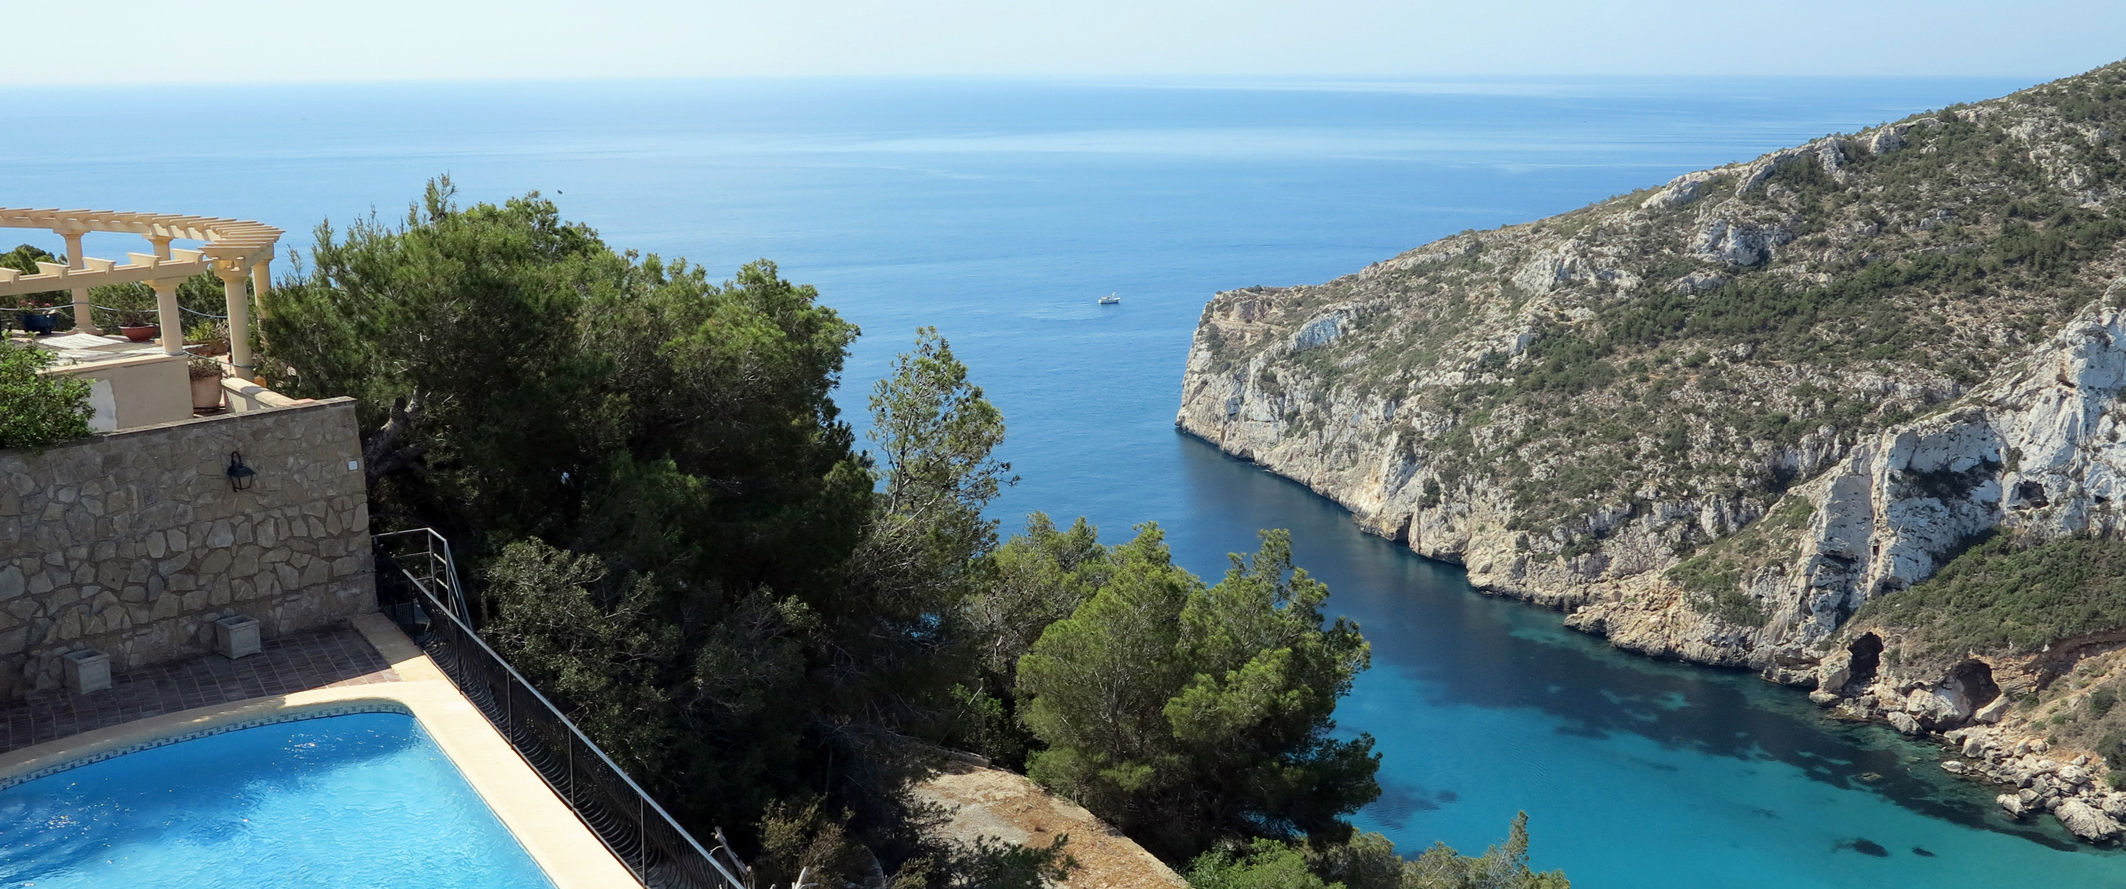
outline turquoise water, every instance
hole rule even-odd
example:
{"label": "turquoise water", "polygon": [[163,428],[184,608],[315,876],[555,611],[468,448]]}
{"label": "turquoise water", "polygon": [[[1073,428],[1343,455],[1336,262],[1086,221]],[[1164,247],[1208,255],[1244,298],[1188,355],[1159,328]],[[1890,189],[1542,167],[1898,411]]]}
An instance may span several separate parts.
{"label": "turquoise water", "polygon": [[[1195,318],[1217,289],[1324,281],[1453,231],[1523,221],[1812,138],[2021,87],[2005,80],[1765,80],[1425,83],[1011,83],[830,81],[61,91],[12,109],[18,128],[0,143],[0,204],[87,205],[254,216],[304,237],[320,216],[399,215],[424,178],[447,170],[474,200],[542,189],[617,245],[687,257],[721,270],[766,255],[865,328],[846,378],[852,407],[921,323],[939,325],[1011,422],[1005,456],[1026,479],[1003,498],[997,514],[1087,515],[1118,540],[1135,521],[1160,521],[1181,563],[1209,574],[1264,527],[1291,527],[1299,560],[1333,586],[1333,607],[1363,621],[1376,661],[1339,713],[1345,727],[1379,737],[1385,797],[1359,817],[1412,852],[1439,839],[1473,851],[1500,837],[1516,809],[1530,812],[1536,865],[1566,868],[1580,887],[2126,886],[2126,860],[2072,848],[2053,826],[2014,826],[1993,816],[1987,791],[1945,779],[1932,752],[1879,729],[1826,722],[1797,695],[1743,676],[1649,662],[1562,629],[1555,614],[1471,594],[1459,573],[1358,533],[1334,505],[1173,432],[1179,377]],[[116,238],[90,250],[110,257],[138,246]],[[1880,859],[1854,850],[1859,838],[1888,850]]]}
{"label": "turquoise water", "polygon": [[265,887],[356,889],[417,886],[426,889],[552,889],[551,883],[411,716],[380,713],[326,717],[237,730],[111,758],[0,790],[0,886],[45,889],[259,889]]}

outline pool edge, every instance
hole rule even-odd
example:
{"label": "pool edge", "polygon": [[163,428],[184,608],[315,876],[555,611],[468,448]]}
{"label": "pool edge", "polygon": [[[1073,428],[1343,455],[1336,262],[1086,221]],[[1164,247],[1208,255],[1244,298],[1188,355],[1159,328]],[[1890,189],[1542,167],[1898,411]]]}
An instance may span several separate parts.
{"label": "pool edge", "polygon": [[369,614],[350,621],[400,676],[400,681],[308,690],[161,714],[74,735],[0,754],[0,786],[10,786],[38,775],[180,741],[244,727],[359,712],[397,712],[412,716],[557,889],[605,889],[642,885],[511,747],[480,711],[457,690],[411,641],[380,615]]}

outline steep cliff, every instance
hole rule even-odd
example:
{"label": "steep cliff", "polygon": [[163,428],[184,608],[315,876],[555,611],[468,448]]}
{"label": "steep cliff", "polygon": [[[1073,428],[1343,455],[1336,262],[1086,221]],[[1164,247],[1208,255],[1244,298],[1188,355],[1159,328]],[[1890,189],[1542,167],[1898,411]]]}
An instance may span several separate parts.
{"label": "steep cliff", "polygon": [[[1222,292],[1204,309],[1186,369],[1179,427],[1341,502],[1365,528],[1466,566],[1475,585],[1567,609],[1569,623],[1645,652],[1760,670],[1775,680],[1816,687],[1823,702],[1921,731],[1984,731],[2009,752],[2035,724],[2007,709],[1996,679],[2038,702],[2062,672],[2059,660],[2031,653],[2069,640],[2080,653],[2064,669],[2126,643],[2126,583],[2034,604],[2003,593],[2000,614],[2044,611],[2017,640],[1952,631],[1938,613],[1974,607],[1929,581],[1947,564],[1976,577],[2060,540],[2125,553],[2126,420],[2113,411],[2126,384],[2126,288],[2106,289],[2126,268],[2126,62],[1987,102],[1959,106],[1706,171],[1531,224],[1452,236],[1324,285]],[[2091,824],[2126,811],[2084,775],[2080,790],[2027,801]]]}

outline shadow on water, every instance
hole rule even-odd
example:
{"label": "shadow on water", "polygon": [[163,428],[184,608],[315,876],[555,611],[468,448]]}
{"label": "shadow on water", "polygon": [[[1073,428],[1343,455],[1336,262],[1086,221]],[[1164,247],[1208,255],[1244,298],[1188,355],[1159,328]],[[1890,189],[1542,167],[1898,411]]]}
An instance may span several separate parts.
{"label": "shadow on water", "polygon": [[[1540,710],[1557,734],[1598,741],[1620,734],[1638,735],[1672,751],[1688,751],[1745,761],[1776,761],[1797,767],[1815,782],[1878,795],[1914,812],[1956,824],[2010,834],[2065,851],[2078,847],[2037,827],[1990,818],[1992,791],[1937,771],[1938,749],[1902,738],[1883,726],[1832,721],[1794,690],[1777,687],[1746,673],[1657,660],[1613,649],[1600,639],[1563,628],[1561,614],[1540,607],[1477,593],[1459,567],[1419,557],[1396,543],[1361,532],[1343,508],[1303,486],[1226,455],[1201,440],[1178,434],[1191,515],[1218,518],[1228,551],[1248,545],[1234,529],[1291,528],[1296,561],[1332,588],[1331,610],[1359,621],[1372,645],[1374,671],[1395,671],[1398,692],[1419,697],[1429,706]],[[1393,824],[1433,802],[1423,788],[1389,785],[1368,815]],[[1176,540],[1176,553],[1218,551],[1210,540]],[[1637,759],[1637,765],[1671,773],[1677,765]],[[1345,716],[1343,731],[1368,729]],[[1222,566],[1189,565],[1193,571],[1222,570]],[[1762,818],[1779,818],[1774,810],[1756,808]]]}
{"label": "shadow on water", "polygon": [[1380,776],[1381,796],[1367,807],[1368,814],[1377,821],[1391,829],[1400,830],[1408,826],[1408,818],[1415,813],[1437,811],[1460,798],[1455,790],[1429,789],[1416,783],[1386,775]]}

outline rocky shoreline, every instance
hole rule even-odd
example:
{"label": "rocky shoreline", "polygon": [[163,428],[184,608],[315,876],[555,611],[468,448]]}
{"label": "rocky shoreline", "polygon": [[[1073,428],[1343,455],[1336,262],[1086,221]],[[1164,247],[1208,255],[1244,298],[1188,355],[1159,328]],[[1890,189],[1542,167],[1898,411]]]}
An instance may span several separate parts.
{"label": "rocky shoreline", "polygon": [[[1906,736],[1932,740],[1944,749],[1940,768],[1954,776],[2002,788],[1995,801],[2011,818],[2026,819],[2050,813],[2075,837],[2095,845],[2126,839],[2126,791],[2114,790],[2105,782],[2105,762],[2092,752],[2056,750],[2048,741],[2007,719],[2016,698],[1991,684],[1991,665],[1982,673],[1952,670],[1933,676],[1907,671],[1895,677],[1877,675],[1879,660],[1855,665],[1852,647],[1824,658],[1765,665],[1738,656],[1736,649],[1708,643],[1699,646],[1676,644],[1683,634],[1658,632],[1637,624],[1637,638],[1622,640],[1608,634],[1608,613],[1583,610],[1584,601],[1568,595],[1544,595],[1473,584],[1479,592],[1562,611],[1567,627],[1605,638],[1615,647],[1646,656],[1674,659],[1709,667],[1757,669],[1765,680],[1792,687],[1837,718],[1883,724]],[[1377,535],[1381,530],[1362,522],[1360,526]],[[1656,608],[1641,613],[1663,614]]]}
{"label": "rocky shoreline", "polygon": [[2008,815],[2020,819],[2050,812],[2075,836],[2092,844],[2118,840],[2126,830],[2126,793],[2109,787],[2104,761],[2089,752],[2059,748],[2011,717],[2017,698],[1993,680],[1996,666],[2026,695],[2032,678],[2023,664],[1995,664],[1969,658],[1938,677],[1926,672],[1886,670],[1880,666],[1881,641],[1874,633],[1862,634],[1841,656],[1830,658],[1817,676],[1809,699],[1839,718],[1886,723],[1908,737],[1926,738],[1944,745],[1943,771],[2004,789],[1994,799]]}

